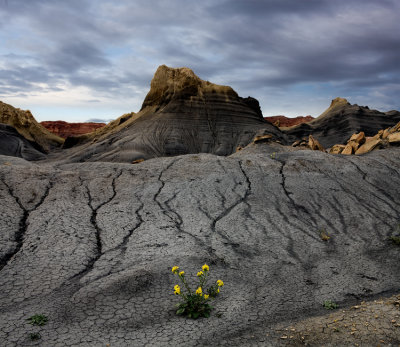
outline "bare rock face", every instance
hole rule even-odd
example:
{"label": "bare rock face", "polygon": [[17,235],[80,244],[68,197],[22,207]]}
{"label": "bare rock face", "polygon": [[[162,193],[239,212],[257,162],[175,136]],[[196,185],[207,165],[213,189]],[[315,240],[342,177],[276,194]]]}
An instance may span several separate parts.
{"label": "bare rock face", "polygon": [[0,123],[9,125],[16,129],[17,132],[28,140],[37,144],[43,152],[48,152],[53,149],[60,147],[63,144],[64,140],[49,131],[37,122],[29,110],[27,112],[7,104],[0,101]]}
{"label": "bare rock face", "polygon": [[390,145],[399,145],[400,143],[400,132],[396,132],[396,133],[389,134],[387,137],[388,141]]}
{"label": "bare rock face", "polygon": [[342,153],[342,152],[345,148],[347,146],[343,145],[336,145],[332,146],[332,147],[329,152],[331,154],[338,154]]}
{"label": "bare rock face", "polygon": [[287,135],[290,142],[293,142],[301,138],[306,137],[311,134],[320,141],[323,146],[327,148],[337,144],[345,144],[352,134],[362,131],[365,133],[365,136],[374,136],[379,129],[383,129],[391,127],[400,121],[400,112],[396,111],[382,112],[370,109],[366,106],[351,105],[346,99],[341,98],[337,98],[331,101],[330,107],[318,117],[310,122],[301,124],[288,129],[283,129],[283,132]]}
{"label": "bare rock face", "polygon": [[72,149],[69,153],[69,160],[76,161],[110,161],[131,162],[140,158],[145,159],[162,156],[172,156],[189,153],[211,153],[219,155],[227,155],[235,152],[238,146],[246,147],[258,133],[273,135],[273,139],[281,139],[285,136],[275,127],[264,120],[257,100],[250,98],[241,98],[231,87],[218,85],[202,80],[191,70],[187,68],[170,68],[164,65],[158,68],[151,82],[151,88],[144,101],[140,112],[131,117],[125,124],[114,131],[99,138],[92,138],[91,143]]}
{"label": "bare rock face", "polygon": [[103,123],[86,122],[84,123],[71,123],[63,121],[44,121],[39,123],[51,132],[60,137],[66,139],[67,137],[81,135],[93,132],[96,129],[104,127],[107,124]]}
{"label": "bare rock face", "polygon": [[273,124],[278,127],[289,127],[297,125],[304,123],[308,123],[314,119],[315,118],[309,115],[307,116],[299,116],[294,118],[290,118],[282,115],[277,115],[279,116],[265,117],[264,118],[265,120]]}
{"label": "bare rock face", "polygon": [[16,129],[8,125],[0,123],[0,155],[19,157],[28,160],[35,160],[44,159],[45,155],[41,152],[36,143],[28,141],[28,140],[17,132]]}
{"label": "bare rock face", "polygon": [[358,147],[357,151],[354,153],[358,155],[367,153],[375,149],[380,148],[383,146],[383,141],[379,138],[371,138],[363,145],[359,148]]}

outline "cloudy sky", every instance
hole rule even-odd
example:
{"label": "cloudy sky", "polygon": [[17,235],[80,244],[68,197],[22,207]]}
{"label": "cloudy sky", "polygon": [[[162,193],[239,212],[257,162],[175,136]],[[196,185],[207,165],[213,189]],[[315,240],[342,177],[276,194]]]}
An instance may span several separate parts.
{"label": "cloudy sky", "polygon": [[231,85],[242,97],[253,96],[259,100],[265,116],[280,114],[289,116],[308,115],[316,116],[329,106],[330,100],[338,96],[345,97],[351,102],[383,110],[400,109],[400,0],[151,0],[117,0],[0,0],[0,100],[19,108],[30,109],[39,121],[50,120],[85,121],[91,119],[112,119],[131,111],[138,111],[149,88],[151,79],[157,67],[162,64],[174,67],[190,66],[200,78],[219,84]]}

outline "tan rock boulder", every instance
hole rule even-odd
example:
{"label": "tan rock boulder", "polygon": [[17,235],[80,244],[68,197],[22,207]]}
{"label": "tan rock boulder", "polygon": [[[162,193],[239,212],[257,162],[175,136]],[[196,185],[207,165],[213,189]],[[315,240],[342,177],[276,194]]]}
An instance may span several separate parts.
{"label": "tan rock boulder", "polygon": [[341,154],[346,155],[350,155],[354,153],[354,151],[352,143],[348,143],[344,148],[341,153]]}
{"label": "tan rock boulder", "polygon": [[336,145],[335,145],[330,149],[329,153],[332,154],[341,154],[344,149],[347,146],[338,144]]}
{"label": "tan rock boulder", "polygon": [[365,133],[363,132],[359,132],[361,133],[356,133],[352,135],[348,142],[354,142],[360,145],[364,144],[366,140],[365,137]]}
{"label": "tan rock boulder", "polygon": [[258,135],[254,137],[253,142],[254,143],[258,143],[267,142],[271,141],[271,140],[273,136],[269,134],[265,134],[267,135]]}
{"label": "tan rock boulder", "polygon": [[309,135],[308,143],[308,147],[312,150],[317,150],[325,152],[325,150],[321,144],[320,144],[318,140],[317,140],[311,135]]}
{"label": "tan rock boulder", "polygon": [[390,128],[388,128],[384,130],[382,135],[382,139],[386,139],[390,133],[390,131],[389,133]]}
{"label": "tan rock boulder", "polygon": [[396,133],[389,134],[387,138],[388,141],[390,145],[400,145],[400,132],[394,132]]}
{"label": "tan rock boulder", "polygon": [[355,154],[358,155],[367,153],[375,149],[379,148],[383,145],[383,141],[379,138],[374,137],[368,141],[367,141],[359,148],[358,149]]}
{"label": "tan rock boulder", "polygon": [[392,133],[400,131],[400,122],[398,123],[393,127],[389,129],[389,133]]}

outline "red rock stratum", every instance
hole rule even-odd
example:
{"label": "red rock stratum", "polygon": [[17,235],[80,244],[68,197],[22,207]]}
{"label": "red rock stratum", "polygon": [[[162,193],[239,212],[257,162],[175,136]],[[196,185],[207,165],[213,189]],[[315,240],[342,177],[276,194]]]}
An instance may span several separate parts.
{"label": "red rock stratum", "polygon": [[71,123],[63,121],[44,121],[39,123],[50,131],[56,135],[65,139],[68,137],[86,134],[92,132],[97,129],[105,126],[107,124],[103,123],[88,122],[82,123]]}

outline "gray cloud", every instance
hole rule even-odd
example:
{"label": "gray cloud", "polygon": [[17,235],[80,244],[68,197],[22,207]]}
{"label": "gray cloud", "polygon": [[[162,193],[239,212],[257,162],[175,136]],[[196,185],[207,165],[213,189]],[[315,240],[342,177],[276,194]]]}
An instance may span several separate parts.
{"label": "gray cloud", "polygon": [[[47,85],[48,90],[55,90],[61,82],[73,86],[83,86],[90,89],[93,97],[128,98],[133,94],[143,97],[157,65],[189,66],[202,78],[218,83],[232,85],[240,93],[257,97],[266,108],[274,102],[281,102],[284,106],[301,94],[303,99],[314,100],[316,96],[329,98],[348,95],[357,98],[370,98],[378,87],[381,94],[375,93],[377,104],[400,108],[399,88],[400,82],[400,23],[397,15],[400,11],[400,3],[396,0],[304,0],[245,0],[169,1],[155,0],[154,2],[121,0],[117,2],[80,0],[61,1],[47,0],[9,0],[7,5],[0,5],[0,24],[3,34],[9,38],[0,50],[3,63],[0,67],[0,78],[4,88],[15,93],[36,92],[38,83]],[[276,101],[276,92],[283,96]]]}

